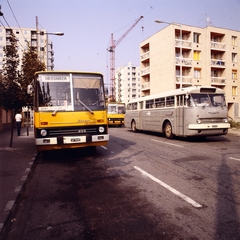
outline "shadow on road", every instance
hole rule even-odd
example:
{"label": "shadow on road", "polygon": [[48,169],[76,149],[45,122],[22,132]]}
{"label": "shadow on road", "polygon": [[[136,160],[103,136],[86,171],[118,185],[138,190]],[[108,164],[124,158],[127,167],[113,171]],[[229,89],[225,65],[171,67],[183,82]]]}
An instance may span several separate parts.
{"label": "shadow on road", "polygon": [[221,164],[218,171],[217,179],[218,183],[217,205],[216,212],[217,210],[216,217],[216,235],[215,240],[224,240],[228,239],[235,240],[240,239],[240,221],[236,205],[238,204],[236,201],[236,197],[234,193],[234,185],[232,177],[232,172],[230,168],[226,162],[226,155],[223,155]]}

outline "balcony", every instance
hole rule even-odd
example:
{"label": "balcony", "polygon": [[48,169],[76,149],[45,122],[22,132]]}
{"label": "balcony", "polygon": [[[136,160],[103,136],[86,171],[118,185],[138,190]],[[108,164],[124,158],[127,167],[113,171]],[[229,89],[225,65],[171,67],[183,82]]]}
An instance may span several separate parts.
{"label": "balcony", "polygon": [[211,59],[211,65],[215,67],[224,67],[225,69],[225,65],[226,61],[219,59],[215,60],[217,59]]}
{"label": "balcony", "polygon": [[150,55],[150,54],[149,50],[148,52],[145,52],[145,53],[141,55],[141,61],[146,61],[144,60],[149,59]]}
{"label": "balcony", "polygon": [[224,85],[225,87],[226,83],[226,78],[220,77],[211,77],[211,84],[218,85]]}
{"label": "balcony", "polygon": [[176,76],[176,83],[179,84],[180,84],[182,80],[182,86],[183,85],[192,85],[192,77],[190,76],[182,76],[182,78],[181,80],[181,76]]}
{"label": "balcony", "polygon": [[182,65],[184,65],[188,66],[192,65],[192,59],[177,57],[175,58],[176,64],[177,65],[179,65],[180,67],[181,63],[181,58],[182,60]]}
{"label": "balcony", "polygon": [[147,68],[143,68],[141,71],[141,75],[143,76],[144,75],[150,74],[150,67],[145,67]]}
{"label": "balcony", "polygon": [[175,46],[185,48],[191,48],[192,46],[192,42],[190,41],[183,40],[179,39],[175,39]]}
{"label": "balcony", "polygon": [[215,42],[211,41],[211,49],[221,50],[225,50],[226,46],[226,44],[225,43]]}
{"label": "balcony", "polygon": [[150,82],[146,82],[142,84],[141,87],[142,91],[149,90],[150,90]]}

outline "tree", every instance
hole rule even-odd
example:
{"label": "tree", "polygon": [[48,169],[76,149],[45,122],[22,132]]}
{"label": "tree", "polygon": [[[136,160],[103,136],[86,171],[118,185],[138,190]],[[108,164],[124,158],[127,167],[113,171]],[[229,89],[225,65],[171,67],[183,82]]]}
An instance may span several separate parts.
{"label": "tree", "polygon": [[12,142],[14,123],[14,113],[20,109],[23,105],[24,104],[24,100],[22,97],[21,92],[22,92],[20,80],[20,75],[18,69],[19,63],[19,59],[17,47],[17,40],[15,36],[12,31],[10,32],[9,41],[10,44],[4,46],[3,50],[5,53],[3,60],[3,66],[2,79],[0,82],[0,96],[1,94],[0,102],[0,106],[1,104],[6,111],[12,110],[12,123],[11,132],[10,147],[12,147]]}
{"label": "tree", "polygon": [[[31,84],[34,78],[34,76],[35,72],[40,71],[44,71],[46,68],[44,62],[43,62],[39,59],[37,49],[30,46],[29,42],[28,47],[26,51],[24,51],[22,60],[21,73],[21,85],[24,90],[22,94],[25,101],[25,105],[27,109],[32,108],[33,102],[33,96],[27,93],[27,86]],[[27,120],[27,136],[28,134],[28,119]],[[27,112],[27,116],[28,118],[28,113]]]}
{"label": "tree", "polygon": [[36,48],[30,46],[29,42],[28,44],[28,47],[26,51],[24,51],[22,60],[21,73],[21,85],[25,90],[23,93],[25,101],[25,106],[32,107],[33,103],[33,96],[28,94],[27,93],[27,86],[31,84],[34,78],[34,76],[35,72],[39,71],[43,71],[46,70],[45,63],[41,61],[38,55]]}

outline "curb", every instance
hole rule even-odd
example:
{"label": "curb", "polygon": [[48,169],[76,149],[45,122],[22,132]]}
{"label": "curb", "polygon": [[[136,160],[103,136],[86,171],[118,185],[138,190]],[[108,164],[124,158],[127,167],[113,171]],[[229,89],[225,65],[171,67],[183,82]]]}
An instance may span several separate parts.
{"label": "curb", "polygon": [[34,163],[36,159],[38,153],[35,153],[31,159],[29,163],[29,167],[27,167],[24,174],[21,178],[19,182],[19,184],[15,189],[11,198],[7,203],[4,209],[0,214],[1,218],[0,227],[0,240],[4,240],[10,228],[11,224],[11,223],[15,221],[13,217],[16,213],[18,208],[17,207],[22,198],[24,192],[26,188],[26,185],[31,173],[34,168]]}

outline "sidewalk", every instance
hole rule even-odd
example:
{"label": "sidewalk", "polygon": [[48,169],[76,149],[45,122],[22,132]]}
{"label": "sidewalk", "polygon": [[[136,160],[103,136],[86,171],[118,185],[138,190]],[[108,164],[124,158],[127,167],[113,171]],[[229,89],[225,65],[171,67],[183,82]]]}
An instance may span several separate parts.
{"label": "sidewalk", "polygon": [[12,148],[9,147],[10,141],[10,130],[7,130],[0,133],[0,239],[4,239],[6,233],[9,225],[16,210],[17,203],[21,200],[21,195],[24,191],[28,177],[33,167],[33,164],[37,154],[34,141],[33,130],[30,126],[29,129],[29,136],[27,136],[27,130],[25,127],[21,129],[21,135],[17,136],[16,128],[14,130]]}

